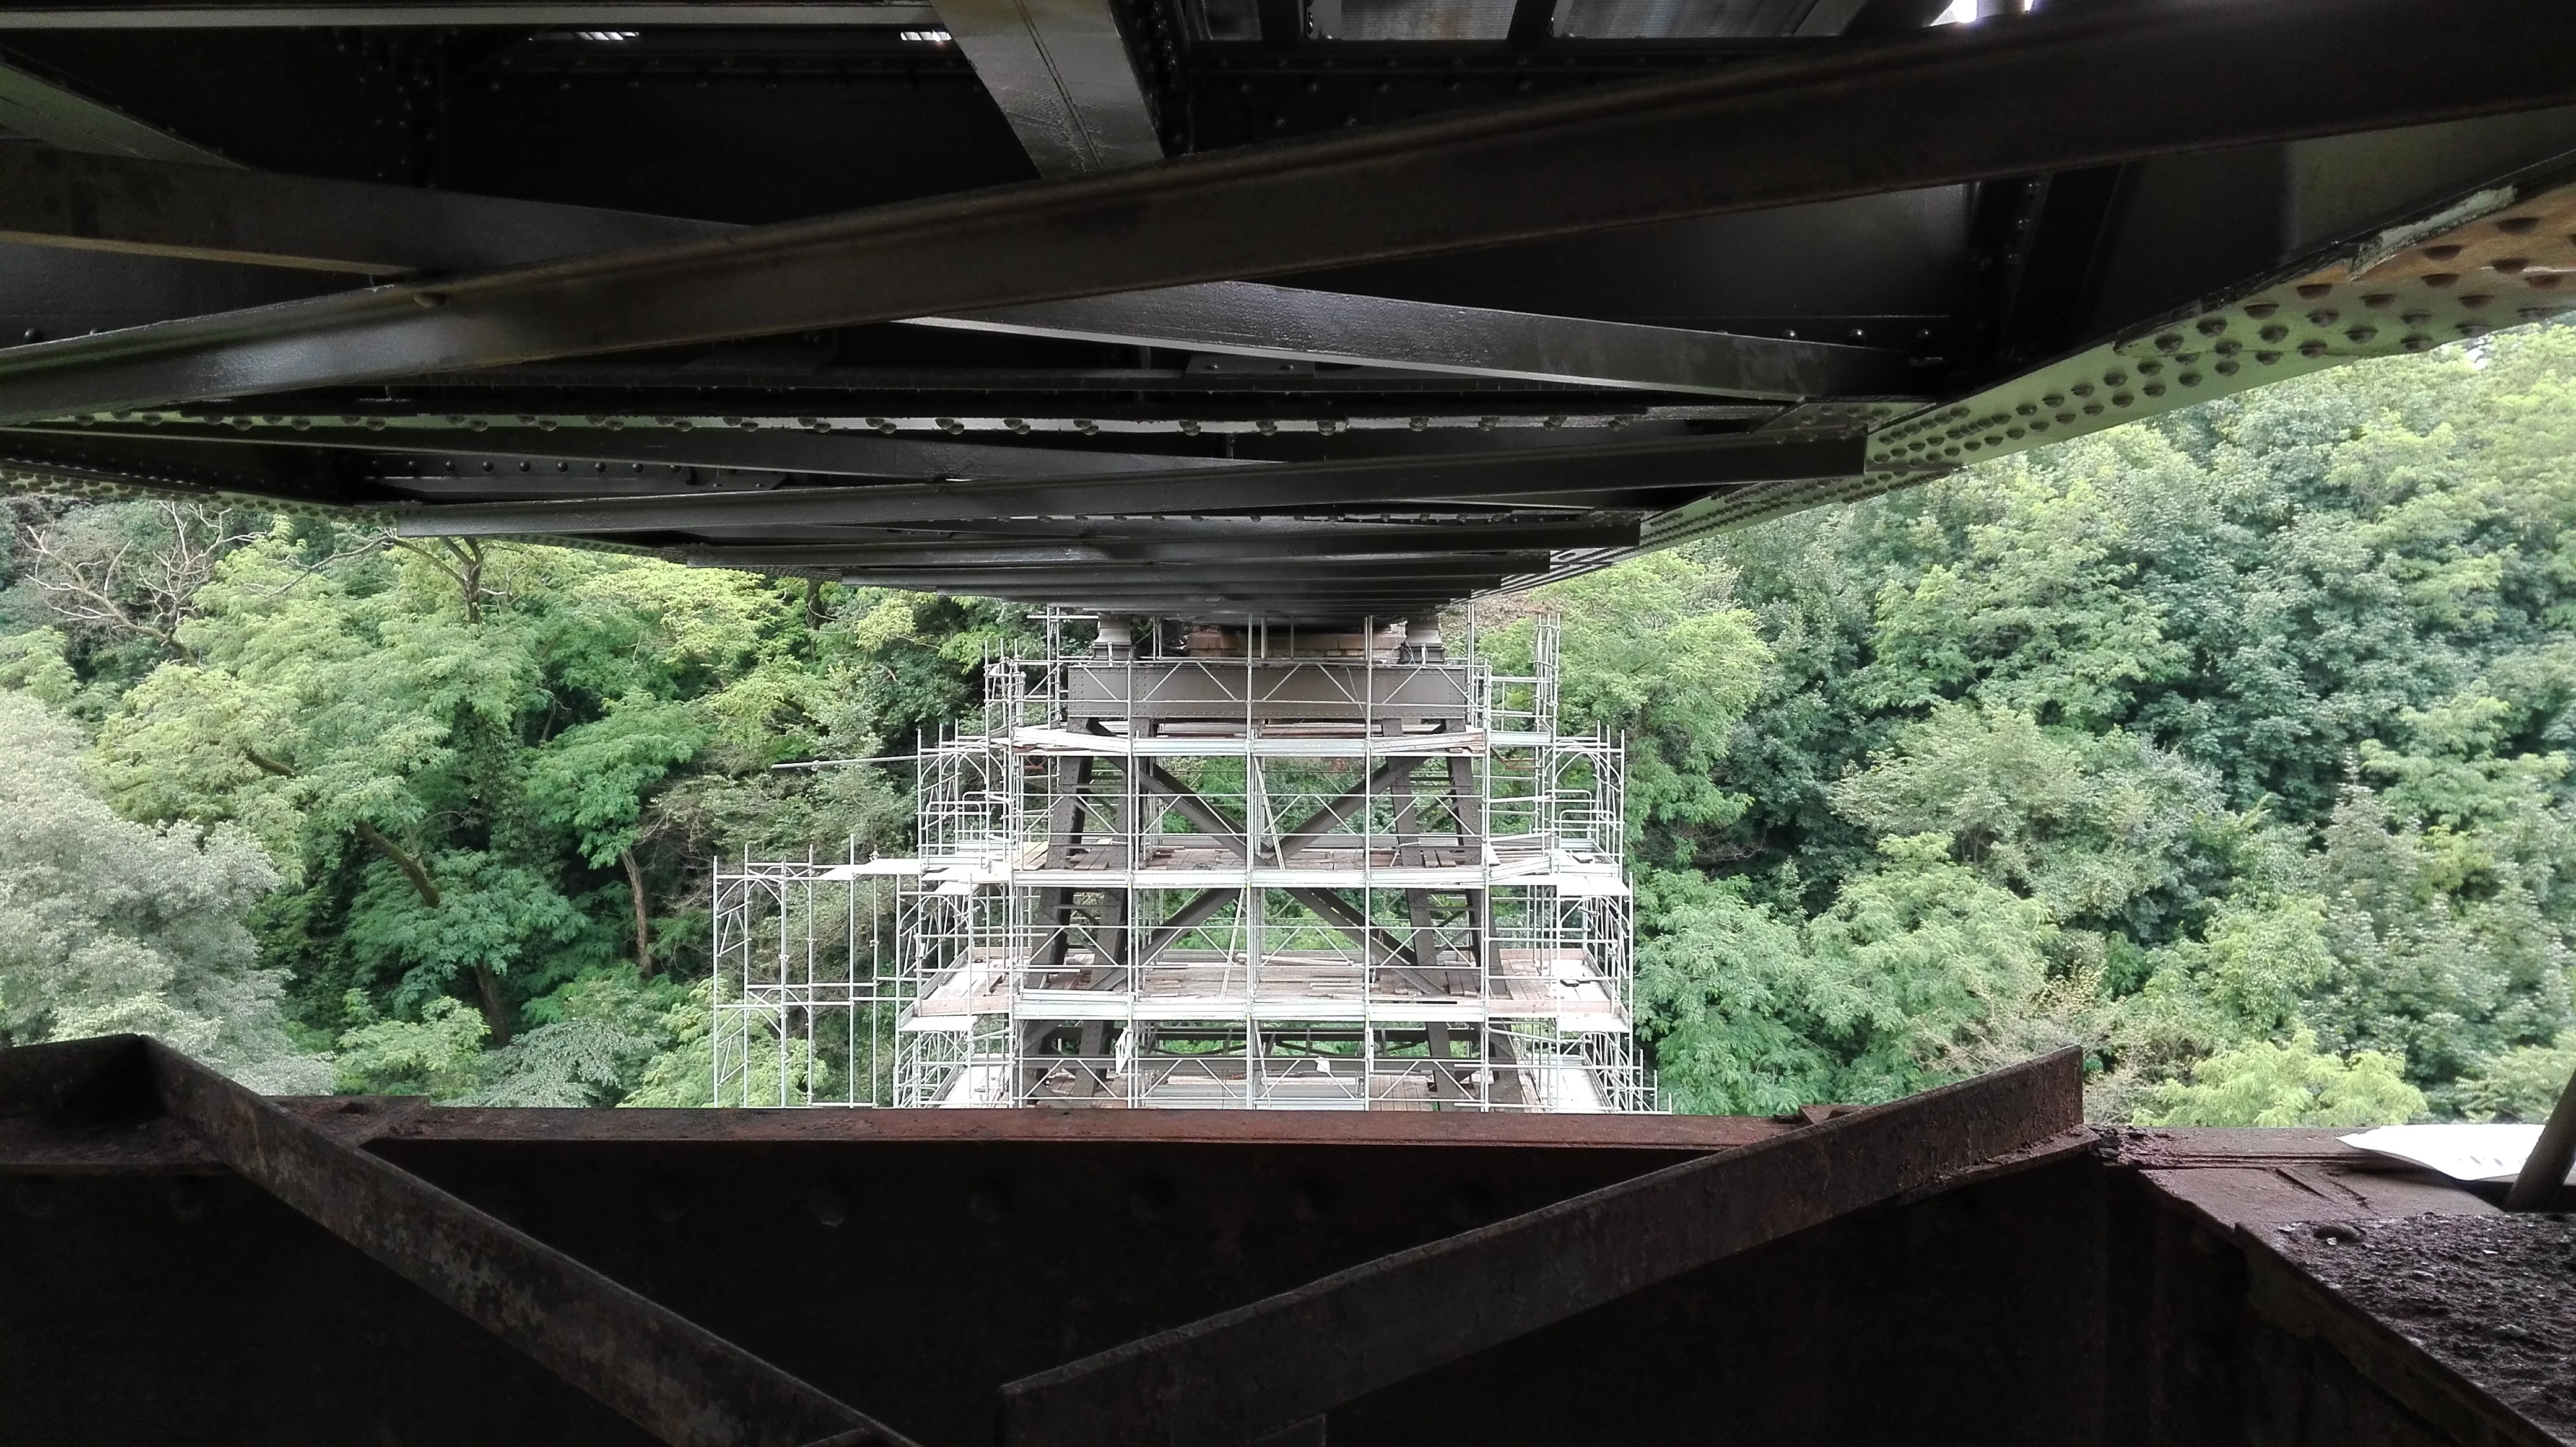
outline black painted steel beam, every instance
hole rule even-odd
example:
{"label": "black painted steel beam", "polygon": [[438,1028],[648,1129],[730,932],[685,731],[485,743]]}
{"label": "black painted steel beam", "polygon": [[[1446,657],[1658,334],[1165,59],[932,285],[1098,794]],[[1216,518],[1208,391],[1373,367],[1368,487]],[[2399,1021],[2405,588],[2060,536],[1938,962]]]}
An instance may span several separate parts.
{"label": "black painted steel beam", "polygon": [[2429,16],[2417,0],[2166,0],[2164,4],[2085,8],[1830,47],[1830,51],[1313,141],[1243,148],[1081,179],[1004,188],[751,231],[734,238],[361,292],[0,353],[0,422],[991,308],[1433,253],[1711,213],[1747,210],[2576,103],[2576,9],[2554,0],[2487,0]]}
{"label": "black painted steel beam", "polygon": [[[60,150],[220,168],[236,164],[219,153],[171,135],[152,124],[19,67],[0,65],[0,126]],[[28,146],[0,147],[0,153],[28,151]]]}
{"label": "black painted steel beam", "polygon": [[1359,1397],[1814,1225],[1907,1195],[2082,1127],[2081,1058],[2073,1049],[1903,1101],[1858,1111],[1757,1145],[1689,1162],[1337,1274],[1280,1295],[1006,1385],[1000,1438],[1007,1447],[1099,1447],[1147,1441],[1177,1447],[1231,1447],[1307,1422]]}
{"label": "black painted steel beam", "polygon": [[1838,479],[1858,475],[1866,447],[1859,439],[1780,441],[1754,435],[1592,448],[1554,448],[1521,453],[1277,465],[1265,468],[980,484],[891,484],[716,495],[435,505],[404,511],[396,525],[404,536],[505,536],[538,532],[600,534],[687,531],[702,527],[792,528],[817,524],[863,525],[1036,516],[1081,517],[1120,513],[1217,512],[1296,508],[1385,506],[1420,499],[1509,499],[1521,494],[1560,497],[1576,504],[1588,490],[1619,498],[1647,488],[1704,489],[1786,479]]}
{"label": "black painted steel beam", "polygon": [[[1601,321],[1232,282],[911,319],[913,326],[1091,341],[1243,356],[1415,369],[1445,374],[1769,398],[1899,392],[1910,384],[1905,354],[1874,348]],[[735,225],[394,186],[69,154],[32,148],[0,148],[0,240],[377,276],[476,271],[739,233]]]}
{"label": "black painted steel beam", "polygon": [[1149,345],[1252,357],[1419,369],[1450,374],[1772,399],[1902,392],[1914,385],[1905,353],[1888,350],[1438,304],[1238,282],[1222,282],[923,318],[917,325],[1007,334]]}
{"label": "black painted steel beam", "polygon": [[855,567],[842,570],[845,577],[879,587],[985,594],[1000,590],[1036,589],[1049,594],[1071,594],[1086,588],[1186,592],[1201,584],[1224,587],[1287,584],[1348,586],[1351,591],[1395,595],[1452,596],[1548,566],[1547,555],[1465,555],[1435,559],[1131,565],[1069,562],[1024,566]]}
{"label": "black painted steel beam", "polygon": [[663,243],[706,239],[742,228],[645,214],[191,164],[17,146],[0,148],[0,240],[76,248],[376,276],[475,271]]}
{"label": "black painted steel beam", "polygon": [[1480,553],[1634,546],[1639,528],[1633,525],[1394,529],[1373,535],[1348,533],[1235,538],[1216,536],[1148,541],[1100,539],[1000,544],[988,539],[941,543],[920,539],[860,545],[705,546],[684,548],[688,561],[707,566],[750,568],[902,567],[907,565],[1028,566],[1056,562],[1201,563],[1319,561],[1373,558],[1433,558]]}
{"label": "black painted steel beam", "polygon": [[940,19],[931,4],[853,2],[849,0],[453,0],[317,0],[313,3],[223,3],[219,0],[182,0],[168,5],[119,0],[54,0],[50,3],[0,5],[0,30],[193,30],[198,29],[503,27],[512,29],[704,26],[731,28],[938,25]]}
{"label": "black painted steel beam", "polygon": [[52,435],[305,447],[329,451],[439,459],[632,463],[860,477],[981,479],[1148,474],[1159,471],[1268,467],[1274,464],[1209,457],[987,444],[781,428],[676,430],[668,428],[387,430],[304,431],[281,436],[184,425],[105,424],[19,431]]}

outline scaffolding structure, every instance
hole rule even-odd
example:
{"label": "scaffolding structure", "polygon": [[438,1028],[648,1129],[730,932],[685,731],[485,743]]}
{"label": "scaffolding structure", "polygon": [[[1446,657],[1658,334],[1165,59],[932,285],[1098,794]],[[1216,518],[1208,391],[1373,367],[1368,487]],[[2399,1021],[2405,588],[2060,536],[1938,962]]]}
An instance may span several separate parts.
{"label": "scaffolding structure", "polygon": [[1043,653],[988,663],[983,722],[925,747],[919,759],[918,859],[753,865],[718,870],[716,1046],[719,1103],[1639,1111],[1654,1105],[1634,1040],[1630,899],[1623,872],[1623,751],[1615,739],[1558,732],[1555,631],[1541,623],[1528,675],[1497,675],[1471,646],[1453,659],[1435,629],[1400,625],[1317,635],[1262,627],[1131,630],[1102,619],[1089,646],[1066,647],[1062,619],[1050,619]]}

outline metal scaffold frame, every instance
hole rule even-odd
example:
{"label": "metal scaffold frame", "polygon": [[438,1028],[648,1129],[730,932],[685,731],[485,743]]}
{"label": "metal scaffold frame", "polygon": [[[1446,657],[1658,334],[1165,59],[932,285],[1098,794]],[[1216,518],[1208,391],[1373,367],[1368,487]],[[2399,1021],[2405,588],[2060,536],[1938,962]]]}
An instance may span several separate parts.
{"label": "metal scaffold frame", "polygon": [[717,871],[717,1089],[720,1103],[1629,1111],[1655,1108],[1633,1036],[1632,919],[1624,872],[1623,745],[1605,736],[1558,733],[1556,629],[1538,621],[1528,674],[1499,674],[1469,645],[1453,659],[1435,628],[1367,625],[1349,633],[1156,625],[1146,639],[1107,619],[1087,647],[1065,643],[1067,616],[1047,615],[1043,652],[988,662],[982,725],[926,744],[919,755],[919,859],[744,865]]}

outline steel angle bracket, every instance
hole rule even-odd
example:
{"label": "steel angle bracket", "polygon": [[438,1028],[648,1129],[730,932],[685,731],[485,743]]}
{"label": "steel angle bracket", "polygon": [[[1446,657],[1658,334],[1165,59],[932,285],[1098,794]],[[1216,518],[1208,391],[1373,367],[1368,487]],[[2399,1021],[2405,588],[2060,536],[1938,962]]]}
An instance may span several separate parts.
{"label": "steel angle bracket", "polygon": [[131,1035],[0,1050],[0,1114],[136,1121],[163,1115],[196,1139],[216,1160],[673,1447],[910,1447],[899,1433],[579,1262],[157,1042]]}
{"label": "steel angle bracket", "polygon": [[2007,1156],[2024,1165],[2092,1147],[2081,1127],[2081,1055],[2070,1049],[1982,1077],[1666,1169],[1323,1278],[1300,1288],[1005,1385],[1001,1413],[1003,1447],[1109,1447],[1113,1444],[1230,1447],[1270,1438],[1317,1440],[1320,1420],[1334,1407],[1697,1269],[1864,1208],[1899,1201],[1971,1175]]}

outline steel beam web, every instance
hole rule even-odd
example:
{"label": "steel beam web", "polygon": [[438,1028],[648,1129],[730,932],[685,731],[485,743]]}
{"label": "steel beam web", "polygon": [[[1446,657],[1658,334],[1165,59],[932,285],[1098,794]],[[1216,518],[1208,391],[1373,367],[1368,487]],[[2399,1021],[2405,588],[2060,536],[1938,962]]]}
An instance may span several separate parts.
{"label": "steel beam web", "polygon": [[145,1076],[160,1106],[225,1165],[674,1447],[797,1447],[822,1440],[903,1444],[901,1435],[671,1311],[380,1158],[356,1148],[154,1040],[127,1038],[128,1068]]}
{"label": "steel beam web", "polygon": [[1009,1384],[1003,1389],[1002,1438],[1007,1447],[1104,1447],[1148,1441],[1173,1447],[1230,1447],[1314,1418],[1363,1395],[1828,1220],[1909,1194],[2082,1126],[2081,1053],[2072,1049],[1753,1145],[1673,1167],[1339,1273],[1281,1295]]}
{"label": "steel beam web", "polygon": [[2124,162],[2144,158],[2576,103],[2576,9],[2556,0],[2485,0],[2428,22],[2419,0],[2171,0],[2155,5],[2053,9],[2010,21],[1838,45],[1830,51],[1318,140],[1241,148],[1074,180],[1009,187],[756,230],[727,238],[449,281],[421,282],[15,349],[0,358],[0,422],[854,324],[1428,254],[1665,220]]}

